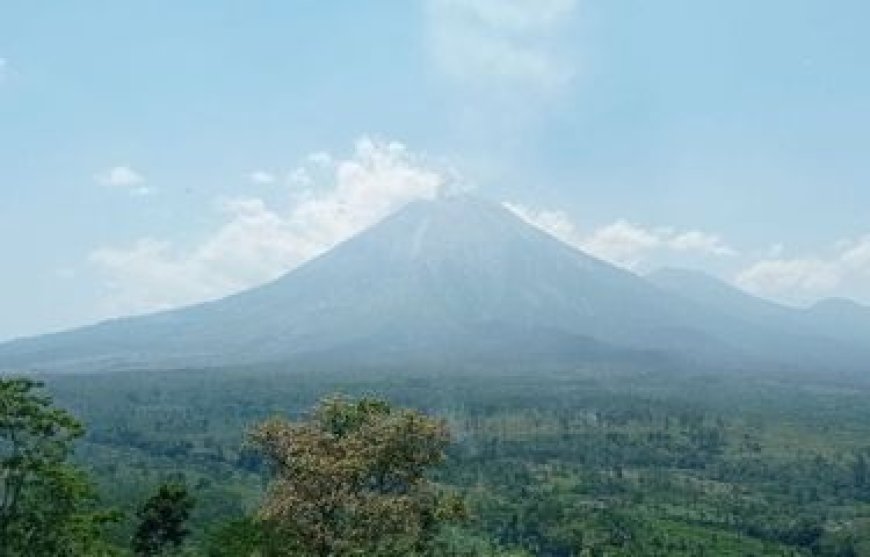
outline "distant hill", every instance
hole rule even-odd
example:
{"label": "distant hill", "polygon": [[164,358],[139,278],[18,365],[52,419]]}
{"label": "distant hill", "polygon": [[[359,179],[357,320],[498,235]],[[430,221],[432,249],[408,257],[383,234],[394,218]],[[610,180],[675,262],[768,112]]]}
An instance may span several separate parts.
{"label": "distant hill", "polygon": [[672,295],[678,296],[721,313],[746,321],[754,327],[787,334],[792,340],[805,339],[813,350],[819,349],[819,344],[825,342],[835,350],[844,350],[842,354],[829,356],[835,361],[856,357],[857,366],[869,369],[864,358],[870,345],[870,308],[846,299],[825,299],[809,308],[797,308],[779,304],[753,296],[703,272],[669,268],[656,271],[646,276],[647,280]]}
{"label": "distant hill", "polygon": [[725,365],[815,365],[857,366],[870,361],[870,354],[859,341],[870,328],[856,335],[829,334],[838,324],[840,314],[853,327],[864,327],[863,310],[825,307],[803,312],[807,324],[817,320],[818,327],[792,322],[797,311],[757,299],[707,277],[672,270],[644,278],[591,257],[529,225],[501,206],[475,197],[461,196],[410,203],[393,215],[271,283],[220,300],[151,315],[118,319],[75,330],[0,344],[0,369],[68,371],[178,367],[296,361],[311,366],[334,364],[440,363],[495,366],[523,361],[568,364],[591,360],[621,362],[671,358]]}

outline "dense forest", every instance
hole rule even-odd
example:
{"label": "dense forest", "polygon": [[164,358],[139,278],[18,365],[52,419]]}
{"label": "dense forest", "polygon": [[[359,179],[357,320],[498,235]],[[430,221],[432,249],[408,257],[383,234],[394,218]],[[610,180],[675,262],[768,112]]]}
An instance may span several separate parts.
{"label": "dense forest", "polygon": [[[177,542],[159,551],[188,555],[318,555],[312,548],[290,545],[293,537],[268,526],[263,509],[283,508],[285,522],[294,519],[293,507],[269,506],[280,471],[275,462],[298,462],[300,457],[279,457],[262,446],[264,423],[301,424],[317,415],[318,401],[333,393],[344,393],[348,401],[388,400],[396,412],[408,412],[444,426],[443,459],[433,454],[413,466],[431,493],[413,506],[438,525],[423,549],[332,550],[322,554],[535,555],[718,555],[870,555],[870,382],[857,377],[768,374],[620,370],[591,366],[580,369],[491,374],[384,371],[380,373],[296,372],[279,368],[187,370],[168,372],[39,377],[56,404],[81,421],[85,431],[71,435],[71,460],[93,486],[92,528],[101,531],[105,551],[142,555],[162,554],[141,548],[143,526],[162,504],[177,512]],[[432,431],[422,437],[403,432],[402,439],[441,439]],[[303,478],[326,465],[288,474]],[[449,513],[437,509],[445,500],[454,506]],[[372,437],[359,446],[376,446]]]}

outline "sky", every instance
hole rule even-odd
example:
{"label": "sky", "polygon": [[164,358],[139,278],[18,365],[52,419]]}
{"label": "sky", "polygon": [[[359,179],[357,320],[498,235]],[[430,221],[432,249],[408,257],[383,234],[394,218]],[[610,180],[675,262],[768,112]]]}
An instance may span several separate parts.
{"label": "sky", "polygon": [[708,2],[689,0],[380,0],[364,2],[191,0],[41,2],[4,0],[0,13],[0,340],[59,330],[115,316],[153,311],[213,299],[278,277],[412,200],[465,190],[505,204],[520,216],[579,248],[640,274],[666,265],[703,270],[754,294],[787,304],[806,305],[827,297],[846,297],[870,305],[870,33],[870,4],[862,0],[787,0]]}

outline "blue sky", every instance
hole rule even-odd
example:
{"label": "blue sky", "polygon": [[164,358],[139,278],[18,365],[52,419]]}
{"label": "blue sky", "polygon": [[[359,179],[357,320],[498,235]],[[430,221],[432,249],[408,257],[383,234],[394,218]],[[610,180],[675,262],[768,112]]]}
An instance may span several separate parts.
{"label": "blue sky", "polygon": [[870,304],[870,73],[869,3],[855,0],[817,1],[442,0],[349,2],[93,1],[39,3],[9,0],[0,9],[0,245],[5,263],[0,282],[0,339],[55,330],[111,316],[157,309],[213,298],[275,277],[413,198],[431,196],[445,187],[469,189],[509,205],[524,217],[574,245],[640,273],[665,264],[702,268],[759,295],[800,305],[828,296],[845,296]]}

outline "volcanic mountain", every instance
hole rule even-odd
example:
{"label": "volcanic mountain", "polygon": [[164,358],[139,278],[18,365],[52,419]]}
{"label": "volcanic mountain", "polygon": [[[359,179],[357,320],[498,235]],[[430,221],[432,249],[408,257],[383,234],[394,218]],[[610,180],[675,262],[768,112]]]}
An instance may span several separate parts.
{"label": "volcanic mountain", "polygon": [[870,361],[859,344],[818,331],[786,327],[776,317],[781,306],[766,307],[773,316],[766,320],[744,315],[739,303],[733,312],[699,296],[686,296],[663,281],[648,280],[582,253],[530,225],[500,205],[467,195],[412,203],[368,229],[271,283],[215,301],[150,315],[116,319],[72,331],[19,340],[0,345],[0,370],[83,371],[296,362],[306,365],[367,363],[438,364],[442,362],[491,365],[503,362],[579,362],[591,359],[640,359],[668,355],[719,363],[749,362],[808,363]]}

